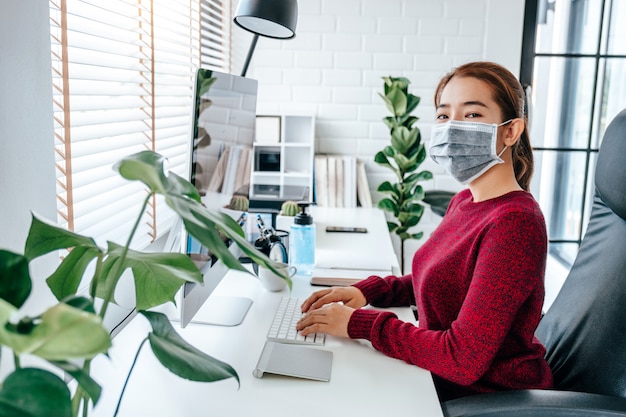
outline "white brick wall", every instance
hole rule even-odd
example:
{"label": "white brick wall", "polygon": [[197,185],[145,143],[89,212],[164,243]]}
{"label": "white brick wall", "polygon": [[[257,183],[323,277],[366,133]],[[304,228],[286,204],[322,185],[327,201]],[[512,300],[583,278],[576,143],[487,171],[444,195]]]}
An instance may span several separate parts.
{"label": "white brick wall", "polygon": [[[434,115],[432,97],[439,78],[454,66],[473,60],[491,60],[501,63],[517,74],[520,61],[524,0],[299,0],[299,17],[296,38],[285,41],[260,38],[247,75],[259,80],[259,113],[312,114],[316,116],[316,152],[358,156],[365,161],[373,196],[376,200],[381,197],[374,191],[383,180],[392,179],[389,171],[373,163],[373,155],[389,143],[389,133],[381,119],[389,114],[378,93],[383,89],[382,76],[405,76],[412,81],[410,91],[422,98],[415,113],[420,119],[417,124],[424,140],[428,140]],[[422,185],[427,189],[460,190],[460,186],[429,159],[419,168],[435,173],[435,179]],[[415,230],[423,230],[427,236],[438,224],[439,218],[428,210]],[[414,251],[421,242],[409,241],[405,250],[405,262],[410,260]]]}

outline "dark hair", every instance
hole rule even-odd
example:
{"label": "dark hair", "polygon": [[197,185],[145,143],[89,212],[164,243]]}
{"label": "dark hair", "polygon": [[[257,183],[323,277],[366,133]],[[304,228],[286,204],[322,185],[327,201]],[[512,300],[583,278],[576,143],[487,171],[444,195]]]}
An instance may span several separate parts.
{"label": "dark hair", "polygon": [[434,102],[436,108],[439,104],[441,95],[444,88],[453,77],[469,77],[481,80],[491,86],[493,98],[500,108],[504,121],[520,117],[524,122],[524,129],[518,141],[511,147],[513,167],[518,184],[525,190],[529,192],[530,182],[534,168],[533,154],[528,131],[528,121],[524,111],[525,101],[524,89],[518,80],[509,70],[498,64],[491,62],[471,62],[455,68],[441,79],[435,91]]}

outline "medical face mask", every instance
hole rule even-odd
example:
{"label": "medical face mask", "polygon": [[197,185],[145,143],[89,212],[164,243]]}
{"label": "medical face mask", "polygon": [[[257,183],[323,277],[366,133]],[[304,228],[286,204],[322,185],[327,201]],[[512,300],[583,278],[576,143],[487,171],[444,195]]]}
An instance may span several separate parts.
{"label": "medical face mask", "polygon": [[431,131],[430,150],[431,158],[440,165],[458,181],[465,185],[477,178],[493,166],[504,162],[500,157],[507,147],[505,146],[500,153],[496,153],[497,133],[498,127],[511,122],[511,120],[498,124],[491,124],[452,120],[446,123],[435,125]]}

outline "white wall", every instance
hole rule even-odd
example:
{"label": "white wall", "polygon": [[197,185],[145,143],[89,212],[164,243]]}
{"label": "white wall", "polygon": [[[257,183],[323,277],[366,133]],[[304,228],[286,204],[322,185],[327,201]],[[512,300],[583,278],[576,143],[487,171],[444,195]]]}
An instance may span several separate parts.
{"label": "white wall", "polygon": [[[521,52],[524,0],[300,0],[297,33],[295,39],[284,41],[260,38],[248,75],[259,80],[259,113],[313,114],[317,117],[316,152],[358,156],[365,161],[372,192],[384,179],[391,179],[389,172],[373,163],[373,155],[389,143],[389,133],[381,119],[389,114],[378,94],[383,90],[382,76],[406,76],[412,81],[410,91],[422,98],[416,112],[423,139],[427,141],[434,116],[433,95],[438,79],[453,67],[472,60],[489,60],[498,62],[518,75]],[[432,171],[436,178],[423,185],[428,189],[460,190],[460,186],[429,159],[419,169]],[[439,217],[428,211],[416,229],[430,233],[439,221]],[[420,242],[409,241],[405,253],[409,261]]]}
{"label": "white wall", "polygon": [[[45,218],[56,221],[56,211],[51,74],[49,8],[47,0],[0,1],[0,91],[2,95],[0,102],[0,208],[0,248],[22,253],[31,219],[29,212],[33,211]],[[39,281],[56,267],[58,257],[53,255],[42,258],[34,263],[31,273],[34,280]],[[42,282],[35,286],[27,304],[40,314],[42,300],[53,300],[48,288]]]}

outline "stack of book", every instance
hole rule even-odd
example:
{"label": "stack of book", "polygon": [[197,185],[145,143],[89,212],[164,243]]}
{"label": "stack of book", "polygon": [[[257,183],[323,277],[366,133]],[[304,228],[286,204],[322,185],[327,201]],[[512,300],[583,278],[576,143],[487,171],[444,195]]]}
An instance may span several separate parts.
{"label": "stack of book", "polygon": [[360,161],[355,157],[350,156],[328,155],[315,155],[315,192],[317,205],[328,207],[372,207],[371,195],[366,175],[364,162]]}

